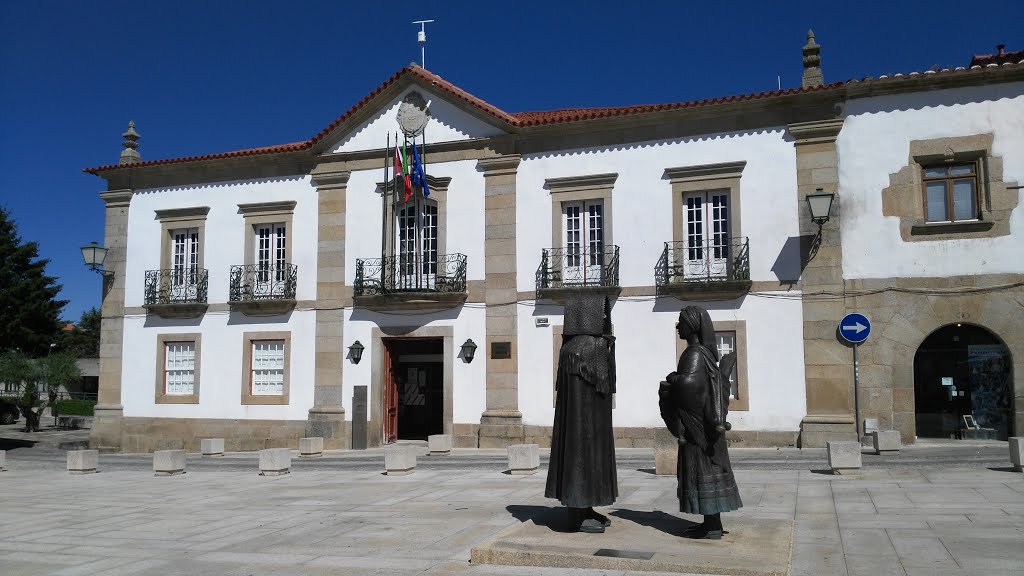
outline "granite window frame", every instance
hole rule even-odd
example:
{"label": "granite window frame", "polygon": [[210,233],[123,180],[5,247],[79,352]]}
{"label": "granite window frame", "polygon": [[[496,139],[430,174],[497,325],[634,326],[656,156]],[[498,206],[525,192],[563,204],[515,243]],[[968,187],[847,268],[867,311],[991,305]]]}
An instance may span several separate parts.
{"label": "granite window frame", "polygon": [[[157,335],[156,341],[157,345],[155,368],[155,404],[199,404],[200,398],[201,364],[201,333],[164,333]],[[192,343],[194,348],[193,389],[192,394],[185,395],[181,394],[167,394],[166,389],[166,352],[168,344],[183,343]]]}
{"label": "granite window frame", "polygon": [[[242,336],[241,387],[241,405],[288,405],[290,401],[290,378],[292,370],[291,351],[291,331],[262,331],[260,332],[245,332]],[[284,366],[282,391],[280,395],[252,394],[252,376],[253,344],[260,341],[284,341]]]}

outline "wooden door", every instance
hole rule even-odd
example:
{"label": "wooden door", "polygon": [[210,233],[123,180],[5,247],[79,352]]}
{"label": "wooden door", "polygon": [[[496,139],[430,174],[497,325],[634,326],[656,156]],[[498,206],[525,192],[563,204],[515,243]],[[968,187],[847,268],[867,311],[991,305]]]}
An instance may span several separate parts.
{"label": "wooden door", "polygon": [[383,402],[384,414],[384,443],[389,444],[397,441],[398,433],[398,404],[399,396],[398,391],[397,364],[394,357],[394,345],[390,342],[384,341],[384,362]]}

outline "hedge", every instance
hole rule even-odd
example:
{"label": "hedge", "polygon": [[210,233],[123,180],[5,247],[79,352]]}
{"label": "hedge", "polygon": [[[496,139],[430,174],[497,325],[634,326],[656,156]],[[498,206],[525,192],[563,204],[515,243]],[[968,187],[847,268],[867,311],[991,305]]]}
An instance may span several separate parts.
{"label": "hedge", "polygon": [[65,399],[56,401],[56,406],[57,414],[61,416],[68,415],[92,416],[96,401],[80,399]]}

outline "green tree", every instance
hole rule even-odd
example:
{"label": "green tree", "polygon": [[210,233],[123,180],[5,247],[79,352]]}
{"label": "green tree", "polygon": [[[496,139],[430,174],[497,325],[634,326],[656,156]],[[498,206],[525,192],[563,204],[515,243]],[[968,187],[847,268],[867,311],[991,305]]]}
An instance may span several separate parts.
{"label": "green tree", "polygon": [[101,311],[95,307],[82,313],[81,318],[73,330],[63,332],[59,349],[73,355],[77,358],[95,358],[99,356],[101,317]]}
{"label": "green tree", "polygon": [[59,314],[68,301],[56,300],[62,286],[56,283],[56,278],[45,275],[45,267],[49,260],[38,258],[38,245],[34,242],[23,242],[17,232],[17,226],[7,208],[0,207],[0,350],[20,350],[30,357],[42,356],[59,337],[61,325]]}
{"label": "green tree", "polygon": [[82,378],[74,356],[66,352],[62,352],[34,360],[17,350],[9,350],[0,355],[0,382],[21,384],[21,394],[17,400],[18,407],[26,421],[25,432],[39,431],[39,421],[41,414],[48,404],[56,399],[54,397],[44,401],[40,393],[41,387],[44,383],[53,388],[70,384]]}

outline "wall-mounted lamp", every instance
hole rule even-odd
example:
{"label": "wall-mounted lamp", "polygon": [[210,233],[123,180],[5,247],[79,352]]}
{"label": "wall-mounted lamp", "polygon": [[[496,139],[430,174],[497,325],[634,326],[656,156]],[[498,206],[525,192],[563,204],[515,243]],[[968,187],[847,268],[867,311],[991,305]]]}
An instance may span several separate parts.
{"label": "wall-mounted lamp", "polygon": [[357,339],[349,348],[349,356],[354,364],[358,364],[360,362],[364,348],[364,347]]}
{"label": "wall-mounted lamp", "polygon": [[819,232],[821,227],[829,220],[834,194],[824,192],[819,187],[814,194],[809,194],[806,198],[811,216],[812,221],[819,226]]}
{"label": "wall-mounted lamp", "polygon": [[461,350],[463,358],[466,363],[471,363],[475,355],[475,350],[477,349],[477,345],[471,339],[467,339],[465,343],[462,345]]}
{"label": "wall-mounted lamp", "polygon": [[85,263],[92,271],[102,274],[104,276],[112,276],[115,272],[103,270],[103,266],[107,253],[108,249],[93,242],[89,245],[81,247],[82,256]]}

